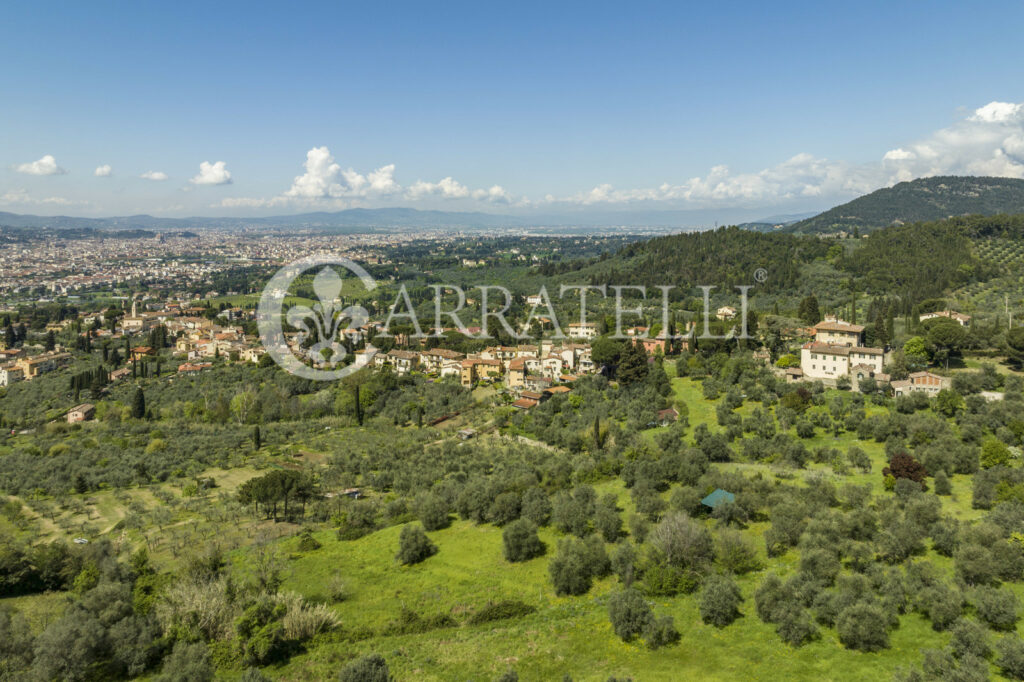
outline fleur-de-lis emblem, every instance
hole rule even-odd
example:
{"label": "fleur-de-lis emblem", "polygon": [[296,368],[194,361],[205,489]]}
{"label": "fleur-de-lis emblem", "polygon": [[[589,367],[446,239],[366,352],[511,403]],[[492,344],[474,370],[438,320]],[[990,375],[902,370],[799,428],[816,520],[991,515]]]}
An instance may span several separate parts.
{"label": "fleur-de-lis emblem", "polygon": [[[341,308],[339,301],[343,283],[335,268],[354,275],[352,282],[359,285],[368,293],[378,286],[372,276],[361,266],[346,258],[330,254],[316,254],[294,261],[281,268],[266,285],[257,308],[257,320],[261,341],[268,354],[278,365],[291,374],[315,381],[337,380],[367,366],[378,350],[368,341],[362,351],[355,354],[354,361],[348,364],[340,364],[347,354],[339,334],[345,334],[354,341],[359,341],[369,320],[368,310],[358,305]],[[293,282],[304,273],[317,271],[312,285],[319,301],[311,305],[298,305],[284,312],[284,300]],[[298,332],[292,340],[287,339],[282,326],[285,322]],[[347,328],[342,324],[349,319]]]}
{"label": "fleur-de-lis emblem", "polygon": [[[349,306],[342,309],[337,303],[340,299],[343,282],[333,268],[325,267],[314,277],[313,288],[319,300],[312,306],[298,305],[289,309],[286,315],[288,324],[299,330],[297,339],[299,347],[305,347],[305,342],[312,337],[314,341],[308,352],[309,357],[315,366],[322,368],[333,368],[347,355],[347,351],[339,339],[344,319],[349,319],[349,329],[365,326],[369,318],[368,311],[361,306]],[[312,319],[312,329],[308,323]]]}

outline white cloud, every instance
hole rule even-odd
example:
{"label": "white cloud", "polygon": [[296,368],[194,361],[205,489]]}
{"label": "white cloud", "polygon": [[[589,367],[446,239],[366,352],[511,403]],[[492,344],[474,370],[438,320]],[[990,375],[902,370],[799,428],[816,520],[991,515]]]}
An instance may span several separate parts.
{"label": "white cloud", "polygon": [[915,153],[901,148],[897,148],[886,152],[882,159],[885,161],[900,161],[912,159],[916,157]]}
{"label": "white cloud", "polygon": [[422,181],[418,181],[408,188],[406,196],[411,199],[419,199],[430,196],[437,196],[448,199],[458,199],[470,196],[470,190],[464,185],[455,180],[450,176],[444,178],[437,183],[433,183]]}
{"label": "white cloud", "polygon": [[327,146],[311,148],[307,153],[304,165],[305,171],[302,175],[295,177],[291,187],[281,195],[286,199],[309,202],[317,200],[390,195],[398,192],[402,189],[394,179],[395,164],[386,165],[364,175],[352,169],[343,170],[336,162]]}
{"label": "white cloud", "polygon": [[107,177],[111,176],[112,172],[112,167],[108,164],[98,166],[95,170],[93,174],[97,177]]}
{"label": "white cloud", "polygon": [[668,202],[696,208],[725,204],[736,205],[751,205],[778,200],[865,192],[873,189],[871,174],[841,162],[833,162],[806,154],[799,154],[775,166],[754,173],[734,173],[725,165],[714,166],[706,176],[692,178],[680,184],[664,183],[656,188],[618,189],[607,183],[562,200],[554,199],[549,195],[548,201],[562,201],[585,205],[606,203],[617,204],[636,202]]}
{"label": "white cloud", "polygon": [[862,194],[906,180],[937,175],[988,175],[1024,178],[1024,103],[991,102],[951,125],[915,142],[887,151],[879,163],[857,164],[818,158],[804,152],[772,167],[750,173],[734,173],[726,166],[714,166],[706,176],[692,178],[680,184],[665,183],[655,188],[619,189],[609,184],[601,184],[561,200],[547,195],[547,203],[565,202],[585,205],[659,201],[696,208],[720,205],[749,205],[773,203],[801,197],[823,197],[832,199]]}
{"label": "white cloud", "polygon": [[150,170],[145,172],[140,175],[140,178],[155,181],[166,181],[169,177],[167,174],[161,171],[154,171]]}
{"label": "white cloud", "polygon": [[231,208],[235,207],[256,208],[273,206],[285,202],[277,200],[280,198],[273,198],[269,199],[263,198],[235,197],[226,197],[221,200],[219,204],[215,204],[214,206],[226,207]]}
{"label": "white cloud", "polygon": [[366,205],[369,200],[381,200],[400,195],[413,200],[430,198],[457,199],[470,199],[495,203],[513,203],[513,196],[501,186],[473,190],[449,176],[435,183],[419,181],[405,189],[395,178],[396,164],[387,164],[364,174],[351,168],[343,169],[326,146],[310,148],[303,166],[304,172],[294,178],[290,187],[279,195],[272,197],[231,197],[222,199],[216,206],[225,207],[263,208],[293,204],[308,206],[343,208],[354,205]]}
{"label": "white cloud", "polygon": [[920,177],[939,175],[988,175],[1024,178],[1024,103],[1010,103],[994,101],[977,109],[969,116],[918,141],[887,152],[883,158],[883,167],[888,175],[886,182],[890,183]]}
{"label": "white cloud", "polygon": [[992,123],[1011,122],[1015,121],[1020,123],[1024,118],[1024,103],[1009,103],[994,101],[986,105],[977,109],[973,115],[967,119],[973,121]]}
{"label": "white cloud", "polygon": [[314,148],[308,151],[304,167],[306,172],[302,175],[295,177],[291,188],[283,194],[287,197],[301,199],[314,199],[340,195],[344,189],[337,181],[337,177],[341,169],[339,165],[335,163],[328,148],[324,146]]}
{"label": "white cloud", "polygon": [[200,172],[188,181],[196,185],[223,185],[232,183],[232,175],[226,168],[226,162],[222,161],[218,161],[212,164],[206,161],[200,162]]}
{"label": "white cloud", "polygon": [[26,190],[22,188],[7,190],[9,191],[0,196],[0,205],[47,205],[70,206],[83,206],[88,205],[88,201],[72,200],[61,197],[32,198]]}
{"label": "white cloud", "polygon": [[495,185],[486,190],[482,189],[475,190],[472,194],[474,199],[488,201],[494,203],[512,203],[512,196],[504,188],[498,185]]}
{"label": "white cloud", "polygon": [[17,172],[24,174],[42,176],[67,174],[66,170],[58,166],[54,156],[48,154],[35,161],[21,164],[16,167]]}

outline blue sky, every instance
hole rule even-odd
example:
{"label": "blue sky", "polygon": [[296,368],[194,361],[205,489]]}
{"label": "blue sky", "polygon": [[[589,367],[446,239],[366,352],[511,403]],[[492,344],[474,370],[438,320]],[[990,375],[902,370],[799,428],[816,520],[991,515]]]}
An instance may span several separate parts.
{"label": "blue sky", "polygon": [[1024,175],[1024,83],[1018,36],[1024,19],[1022,3],[784,3],[559,3],[358,3],[175,3],[23,3],[4,7],[0,29],[0,211],[73,214],[250,215],[385,205],[523,213],[583,210],[763,208],[767,213],[818,209],[903,178],[940,173]]}

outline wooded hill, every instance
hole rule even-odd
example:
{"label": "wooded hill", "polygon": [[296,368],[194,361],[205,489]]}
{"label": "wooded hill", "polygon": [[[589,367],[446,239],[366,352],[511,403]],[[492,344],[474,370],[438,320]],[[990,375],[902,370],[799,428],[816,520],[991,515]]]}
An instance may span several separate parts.
{"label": "wooded hill", "polygon": [[937,220],[970,214],[992,215],[1002,213],[1024,213],[1024,180],[995,177],[938,176],[899,183],[889,188],[881,189],[784,228],[786,232],[801,234],[817,234],[859,230],[861,233],[896,224]]}

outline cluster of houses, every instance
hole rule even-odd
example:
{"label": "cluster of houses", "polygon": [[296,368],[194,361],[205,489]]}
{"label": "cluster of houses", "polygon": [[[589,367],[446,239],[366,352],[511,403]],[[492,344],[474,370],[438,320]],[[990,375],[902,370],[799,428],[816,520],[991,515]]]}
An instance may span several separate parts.
{"label": "cluster of houses", "polygon": [[398,375],[416,371],[442,377],[458,377],[462,385],[470,387],[480,382],[494,382],[503,381],[508,388],[517,394],[523,391],[540,393],[556,384],[571,381],[576,375],[596,372],[589,344],[569,343],[558,344],[549,340],[530,345],[489,347],[480,352],[467,355],[450,349],[436,348],[420,351],[394,350],[374,355],[374,365],[379,369],[387,366]]}
{"label": "cluster of houses", "polygon": [[[864,346],[864,327],[830,316],[808,330],[813,339],[801,347],[800,366],[785,369],[785,373],[788,381],[819,380],[830,382],[846,377],[852,388],[858,391],[860,380],[873,379],[878,382],[890,383],[895,395],[903,395],[913,392],[922,392],[932,396],[951,385],[951,379],[926,371],[916,372],[909,375],[907,379],[892,381],[890,376],[883,369],[890,359],[890,353],[886,349]],[[963,325],[969,324],[970,316],[946,310],[922,315],[921,320],[943,317],[954,320]]]}
{"label": "cluster of houses", "polygon": [[23,349],[11,348],[0,350],[0,387],[4,387],[21,380],[31,380],[43,374],[53,371],[70,363],[71,357],[70,353],[59,351],[52,351],[36,355],[27,355]]}

